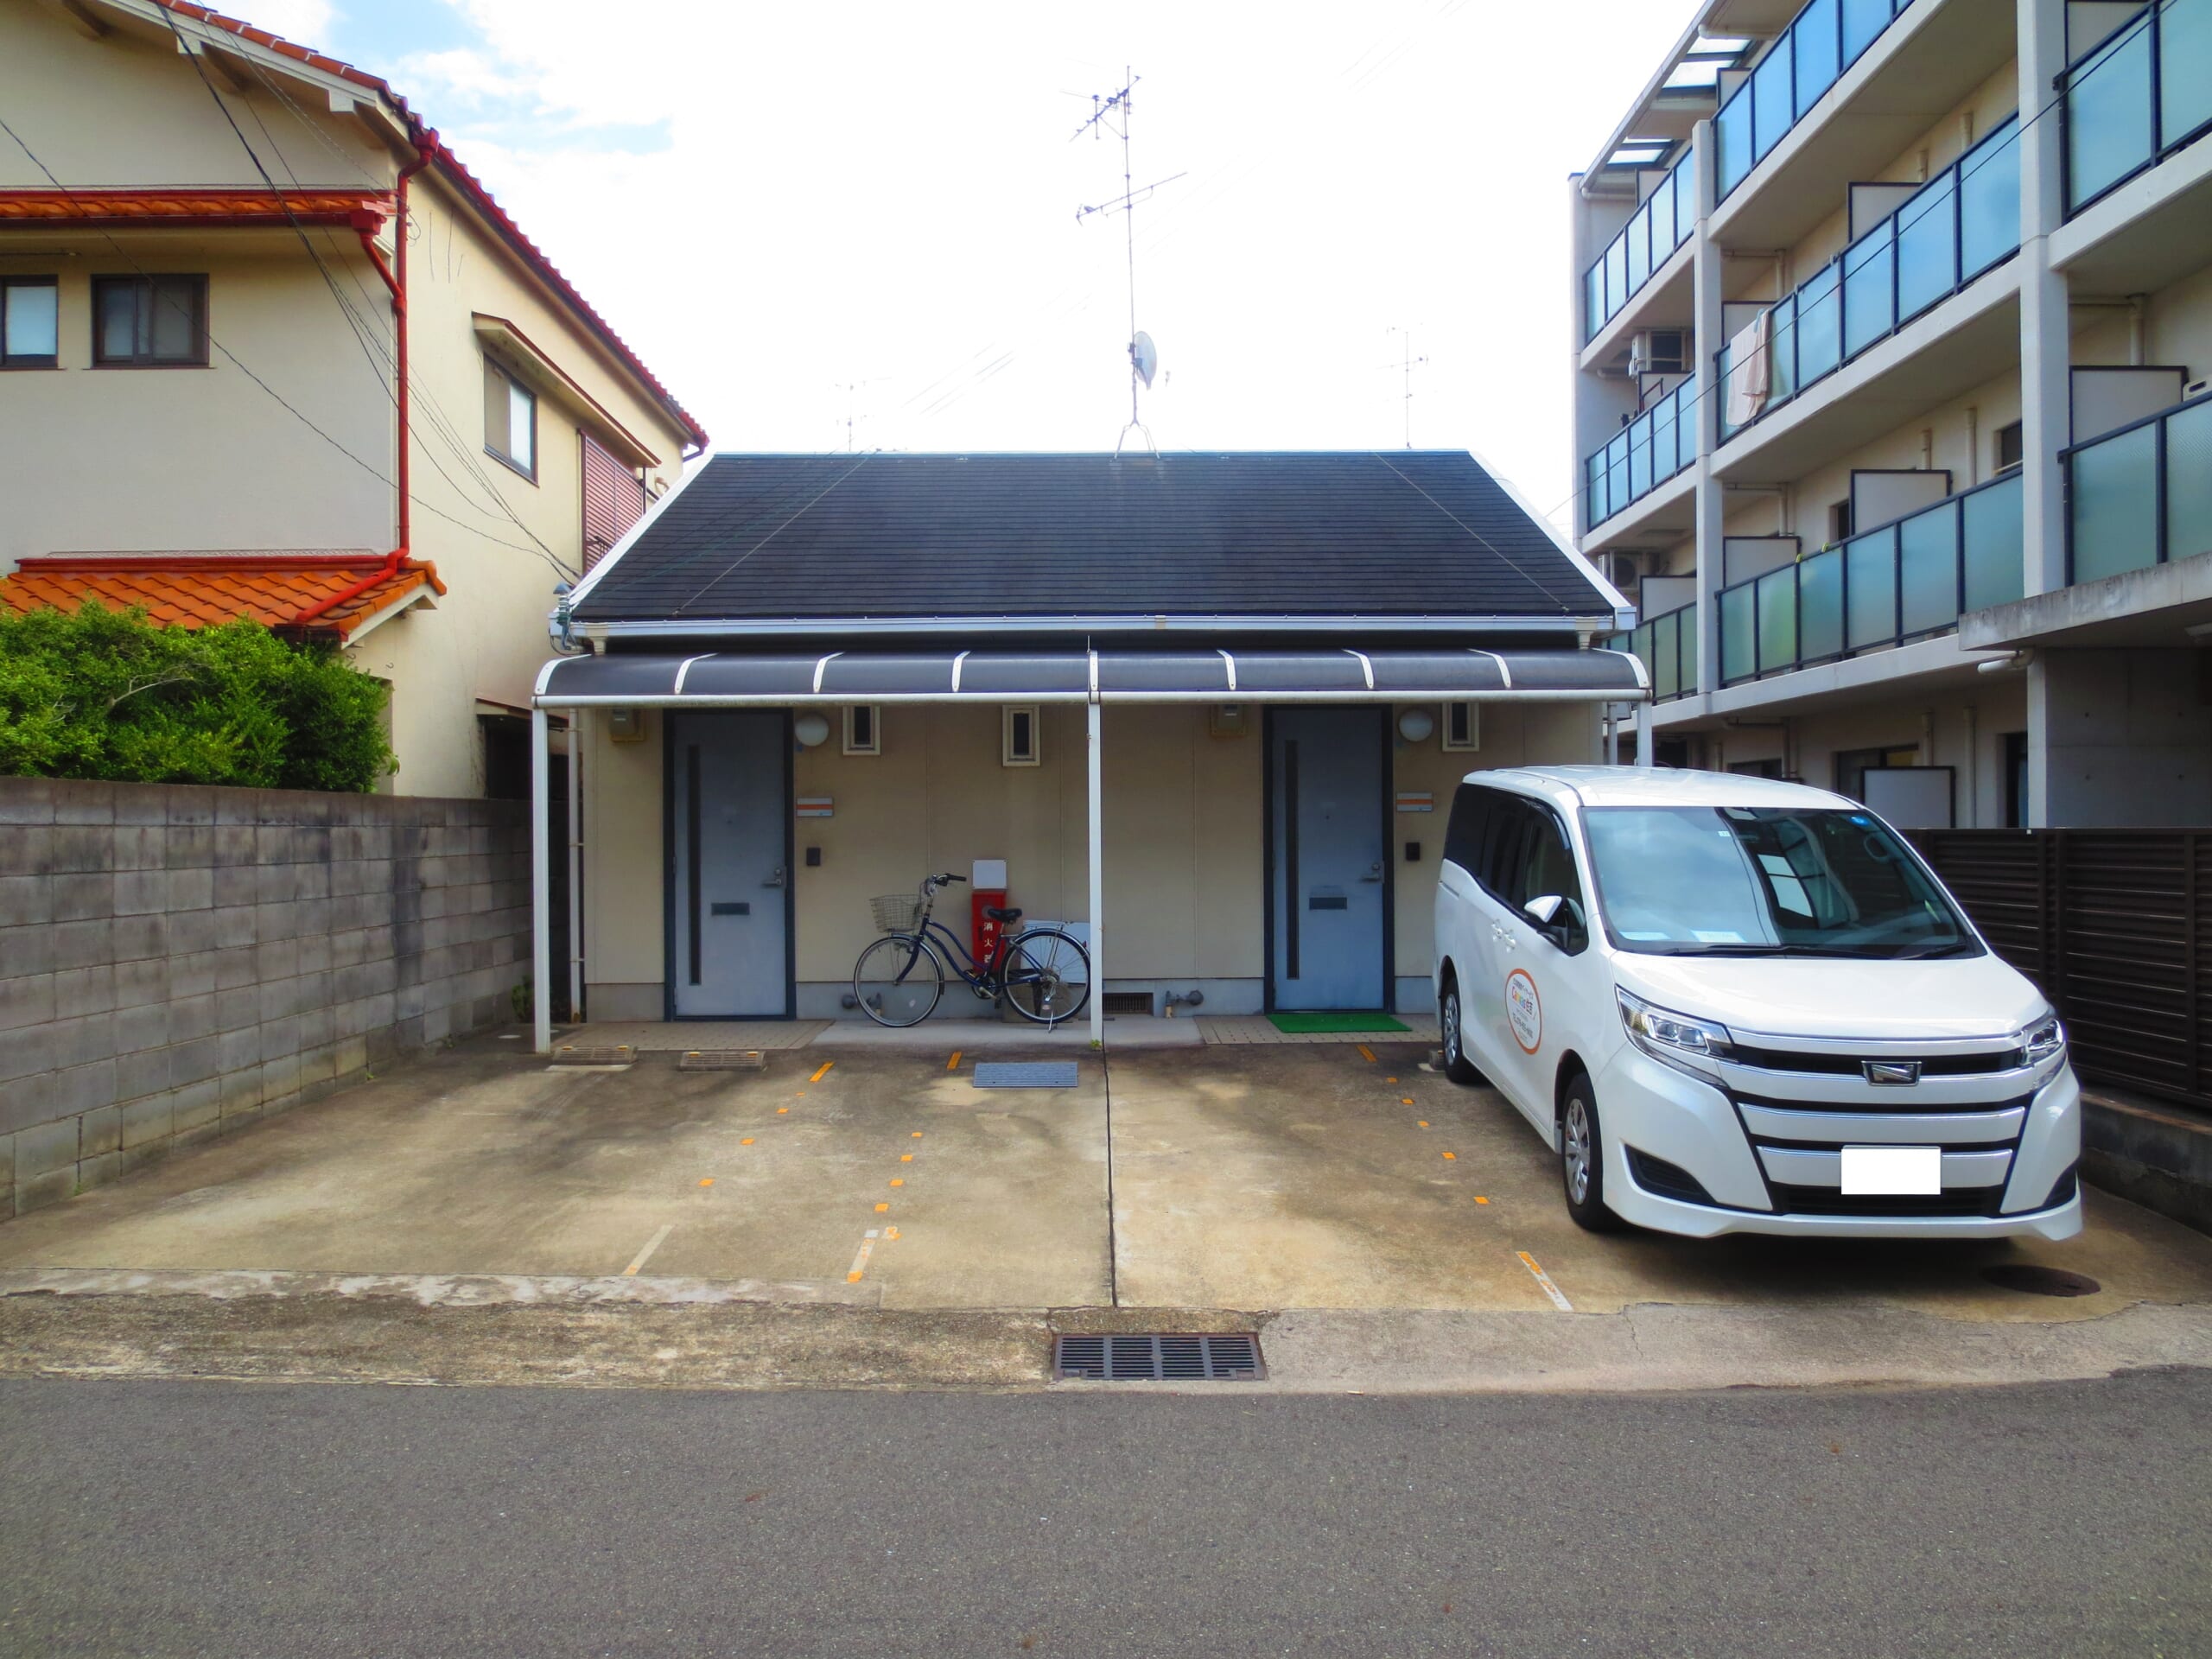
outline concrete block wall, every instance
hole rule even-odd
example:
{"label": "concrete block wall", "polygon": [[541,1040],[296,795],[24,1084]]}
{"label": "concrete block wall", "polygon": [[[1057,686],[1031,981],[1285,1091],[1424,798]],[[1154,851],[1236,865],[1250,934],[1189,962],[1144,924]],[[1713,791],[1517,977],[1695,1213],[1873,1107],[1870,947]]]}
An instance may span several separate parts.
{"label": "concrete block wall", "polygon": [[351,1080],[376,1061],[512,1017],[512,990],[528,971],[530,918],[528,811],[516,803],[0,778],[0,1220],[72,1195],[181,1145],[223,1133]]}

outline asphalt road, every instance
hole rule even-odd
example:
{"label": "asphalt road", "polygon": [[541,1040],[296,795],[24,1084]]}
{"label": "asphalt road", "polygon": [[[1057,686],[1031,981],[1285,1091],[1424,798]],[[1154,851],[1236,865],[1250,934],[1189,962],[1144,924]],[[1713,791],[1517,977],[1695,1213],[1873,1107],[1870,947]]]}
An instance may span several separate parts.
{"label": "asphalt road", "polygon": [[22,1380],[0,1382],[0,1651],[10,1655],[911,1655],[1942,1654],[2190,1655],[2212,1650],[2212,1371],[2176,1371],[2003,1390],[1435,1398],[673,1392]]}

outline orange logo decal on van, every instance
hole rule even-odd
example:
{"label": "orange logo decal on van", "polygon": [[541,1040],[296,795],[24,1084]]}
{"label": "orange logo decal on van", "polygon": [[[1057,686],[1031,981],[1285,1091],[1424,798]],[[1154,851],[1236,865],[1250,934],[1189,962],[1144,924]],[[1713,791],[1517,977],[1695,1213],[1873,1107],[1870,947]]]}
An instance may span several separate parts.
{"label": "orange logo decal on van", "polygon": [[1541,1044],[1542,1016],[1540,996],[1532,976],[1524,969],[1516,969],[1507,976],[1504,989],[1505,1011],[1516,1040],[1526,1053],[1535,1054]]}

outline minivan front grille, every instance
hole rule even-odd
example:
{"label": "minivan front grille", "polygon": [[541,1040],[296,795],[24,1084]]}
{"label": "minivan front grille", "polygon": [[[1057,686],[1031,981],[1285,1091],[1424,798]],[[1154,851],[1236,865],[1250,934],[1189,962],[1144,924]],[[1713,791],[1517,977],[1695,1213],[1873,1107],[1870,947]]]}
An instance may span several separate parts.
{"label": "minivan front grille", "polygon": [[1923,1077],[1985,1075],[2018,1069],[2027,1064],[2024,1052],[2017,1048],[1920,1057],[1874,1052],[1857,1053],[1811,1052],[1732,1045],[1726,1054],[1730,1061],[1750,1069],[1811,1075],[1861,1077],[1868,1063],[1916,1063]]}
{"label": "minivan front grille", "polygon": [[1877,1218],[1994,1217],[1999,1213],[2005,1185],[1954,1189],[1929,1196],[1845,1195],[1839,1188],[1770,1183],[1777,1211],[1783,1214]]}

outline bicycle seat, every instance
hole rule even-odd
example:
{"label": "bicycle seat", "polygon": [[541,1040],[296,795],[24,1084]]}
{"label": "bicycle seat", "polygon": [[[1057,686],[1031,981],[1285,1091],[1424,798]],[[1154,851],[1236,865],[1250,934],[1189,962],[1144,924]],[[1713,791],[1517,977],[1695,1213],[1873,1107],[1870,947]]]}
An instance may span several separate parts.
{"label": "bicycle seat", "polygon": [[1005,924],[1010,924],[1019,919],[1025,913],[1020,907],[988,906],[983,907],[984,917]]}

